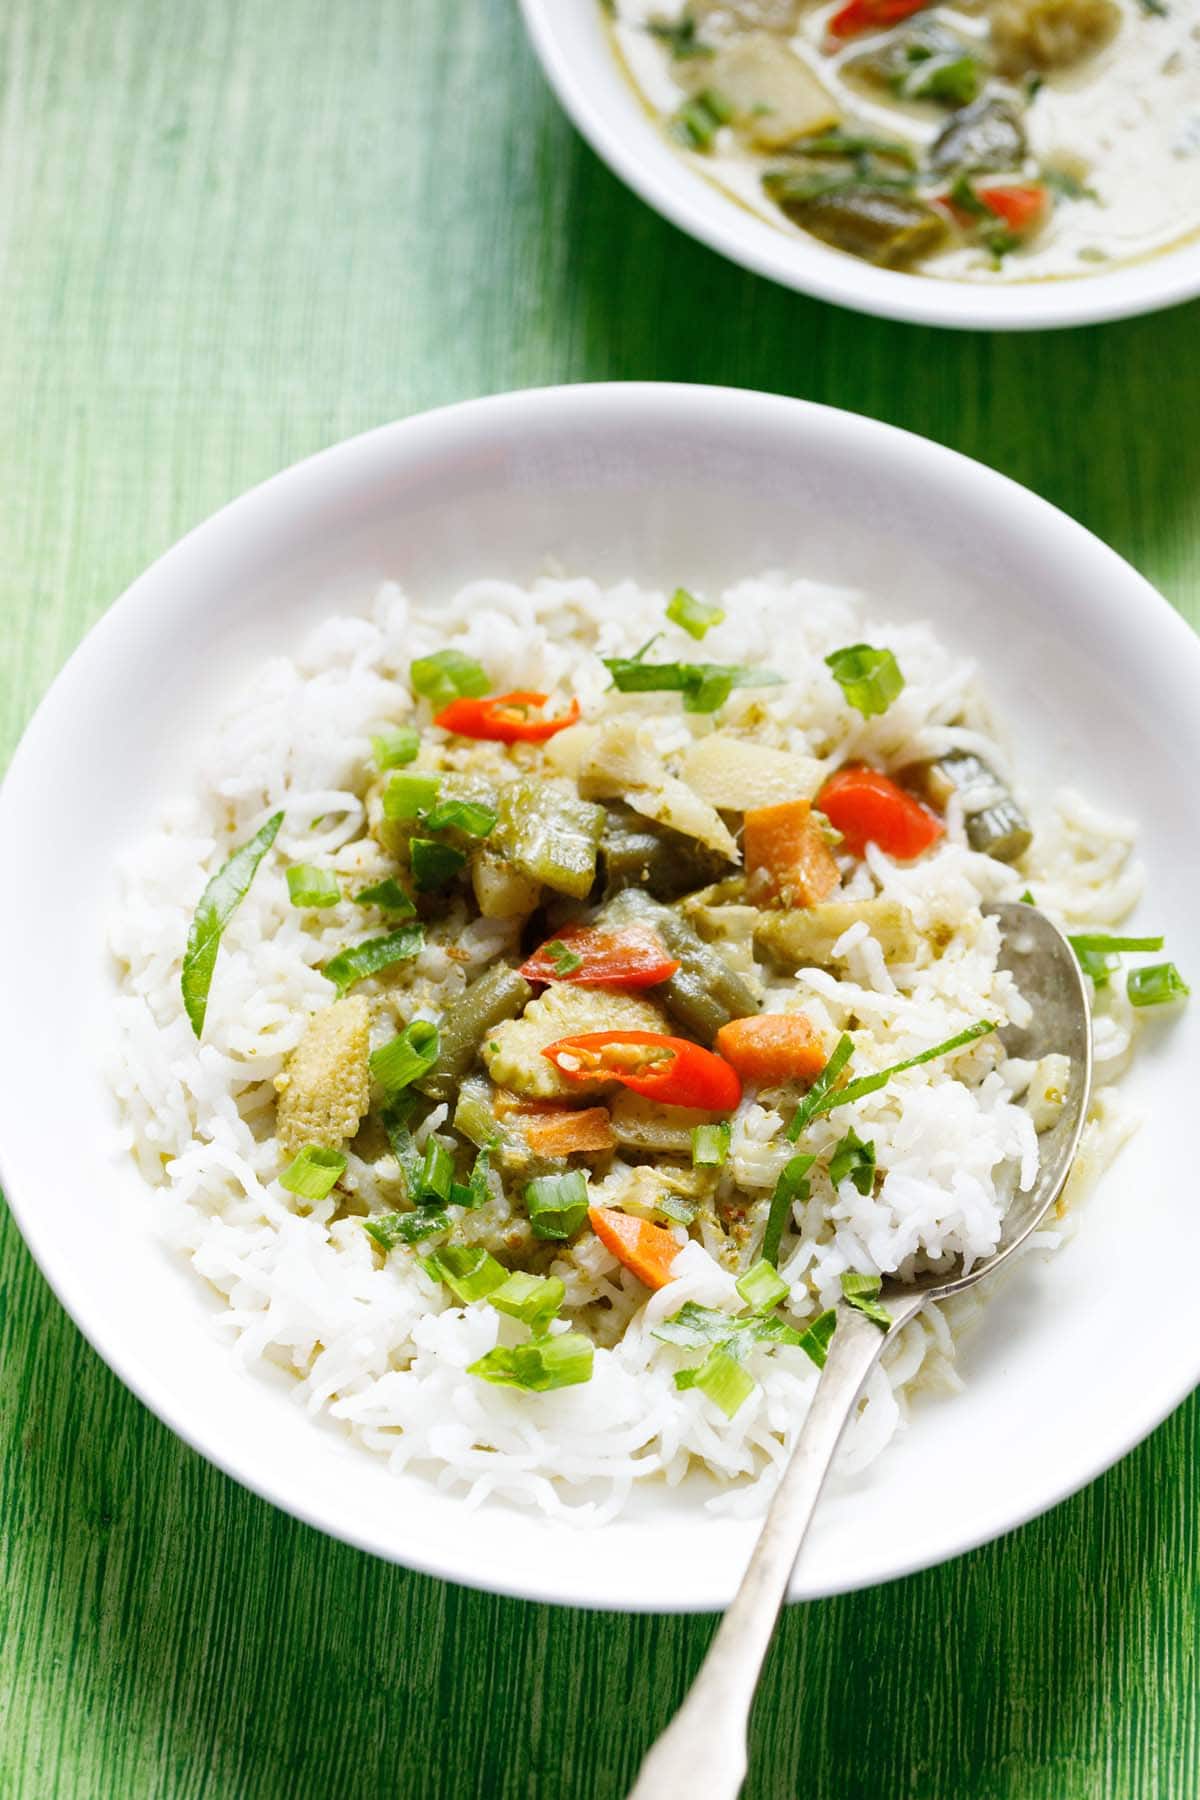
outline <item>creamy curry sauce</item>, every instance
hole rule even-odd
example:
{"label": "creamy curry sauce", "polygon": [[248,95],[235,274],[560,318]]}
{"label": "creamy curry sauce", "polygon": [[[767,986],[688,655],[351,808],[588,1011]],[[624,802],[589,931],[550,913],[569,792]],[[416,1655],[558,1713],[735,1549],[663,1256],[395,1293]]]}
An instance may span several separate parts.
{"label": "creamy curry sauce", "polygon": [[[918,6],[887,29],[855,28],[856,21],[911,7],[911,0],[854,0],[814,6],[807,0],[612,0],[607,10],[619,55],[640,94],[689,163],[755,213],[789,234],[807,235],[878,264],[940,277],[993,283],[1087,275],[1170,248],[1200,230],[1200,0],[1099,0],[985,0],[979,4]],[[838,145],[865,138],[902,150],[841,153]]]}

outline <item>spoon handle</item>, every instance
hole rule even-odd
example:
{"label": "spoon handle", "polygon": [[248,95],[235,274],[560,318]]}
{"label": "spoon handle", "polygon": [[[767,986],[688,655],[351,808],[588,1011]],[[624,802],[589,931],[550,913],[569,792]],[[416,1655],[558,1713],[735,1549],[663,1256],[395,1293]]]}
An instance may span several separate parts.
{"label": "spoon handle", "polygon": [[[888,1334],[858,1311],[841,1302],[828,1356],[808,1415],[775,1494],[737,1594],[725,1614],[684,1703],[646,1757],[628,1800],[737,1800],[747,1770],[747,1723],[762,1665],[794,1567],[834,1453],[866,1377],[878,1357]],[[893,1330],[918,1310],[920,1299],[894,1317]]]}

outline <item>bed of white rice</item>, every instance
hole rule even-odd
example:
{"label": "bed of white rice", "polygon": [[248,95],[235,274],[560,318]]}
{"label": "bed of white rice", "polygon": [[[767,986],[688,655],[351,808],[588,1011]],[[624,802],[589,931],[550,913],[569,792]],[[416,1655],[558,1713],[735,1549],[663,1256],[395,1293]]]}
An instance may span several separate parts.
{"label": "bed of white rice", "polygon": [[[336,1196],[303,1211],[279,1184],[273,1083],[311,1014],[333,998],[319,965],[371,929],[348,901],[315,916],[291,906],[283,870],[296,859],[352,870],[361,862],[370,732],[418,713],[406,683],[411,659],[451,643],[483,661],[496,689],[577,693],[587,718],[615,707],[600,656],[635,651],[667,600],[627,582],[605,591],[587,580],[543,579],[527,591],[499,581],[472,582],[449,605],[427,610],[385,586],[367,616],[330,618],[293,655],[269,662],[197,765],[194,784],[127,865],[110,943],[120,966],[119,1054],[113,1074],[128,1149],[153,1185],[162,1233],[229,1302],[222,1318],[246,1367],[266,1358],[294,1372],[299,1403],[331,1414],[368,1449],[481,1501],[494,1494],[589,1524],[614,1516],[639,1483],[704,1469],[717,1481],[706,1505],[757,1512],[802,1420],[818,1374],[801,1350],[758,1351],[748,1365],[760,1385],[730,1422],[699,1390],[678,1391],[672,1375],[689,1358],[649,1334],[686,1299],[737,1307],[732,1276],[697,1242],[676,1263],[678,1279],[652,1297],[592,1238],[562,1264],[569,1304],[601,1324],[592,1382],[549,1395],[520,1395],[469,1376],[465,1368],[511,1328],[488,1305],[457,1307],[403,1249],[383,1259],[355,1218],[336,1218]],[[948,926],[951,945],[930,968],[892,969],[861,926],[843,939],[839,976],[813,968],[768,991],[768,1008],[799,1004],[823,1028],[856,1030],[856,1073],[903,1059],[983,1018],[1020,1020],[1026,1003],[996,966],[997,935],[979,903],[1033,889],[1039,904],[1074,927],[1115,925],[1139,897],[1132,829],[1073,794],[1023,794],[1037,835],[1020,874],[971,851],[953,806],[944,845],[913,865],[897,866],[872,849],[847,892],[900,897],[921,927]],[[914,1070],[815,1128],[810,1149],[828,1148],[849,1127],[875,1142],[884,1181],[871,1197],[820,1175],[785,1242],[782,1266],[798,1323],[835,1300],[846,1268],[889,1272],[993,1249],[1008,1196],[1035,1175],[1038,1142],[1024,1092],[1031,1075],[986,1038],[955,1063]],[[767,663],[790,677],[782,689],[734,692],[720,723],[765,704],[771,741],[838,763],[854,756],[892,767],[963,746],[1008,776],[1008,758],[964,656],[919,623],[897,627],[852,593],[774,576],[740,583],[722,598],[727,615],[698,652],[708,661]],[[955,1337],[978,1302],[968,1296],[951,1308],[928,1308],[887,1351],[843,1446],[843,1468],[862,1468],[902,1425],[917,1390],[955,1386]],[[224,935],[201,1043],[184,1017],[178,978],[191,912],[214,868],[276,808],[287,809],[277,846]],[[432,1016],[514,939],[512,926],[454,914],[429,937],[407,1005]],[[1108,1161],[1129,1126],[1111,1091],[1130,1053],[1134,1022],[1117,983],[1103,995],[1096,1019],[1097,1093],[1073,1189]],[[893,648],[907,682],[884,716],[866,721],[845,705],[822,660],[829,649],[863,639]],[[749,1095],[735,1120],[729,1175],[765,1201],[788,1154],[783,1117]],[[682,716],[676,696],[641,695],[614,703],[652,718],[663,753],[712,723]],[[669,624],[655,655],[696,657],[694,642]],[[373,1168],[352,1156],[348,1178],[372,1202]],[[619,1161],[597,1197],[620,1185]],[[1039,1238],[1051,1248],[1065,1224]]]}

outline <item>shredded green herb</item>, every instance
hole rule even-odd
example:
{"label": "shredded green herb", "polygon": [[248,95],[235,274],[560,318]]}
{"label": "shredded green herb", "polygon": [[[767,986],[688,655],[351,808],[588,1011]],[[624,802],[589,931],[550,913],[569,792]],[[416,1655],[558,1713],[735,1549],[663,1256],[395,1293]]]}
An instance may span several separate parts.
{"label": "shredded green herb", "polygon": [[696,713],[708,713],[718,710],[735,687],[777,686],[784,678],[773,671],[738,665],[672,663],[650,663],[643,660],[648,644],[632,658],[603,658],[617,690],[621,692],[652,692],[675,691],[682,693],[684,710]]}
{"label": "shredded green herb", "polygon": [[874,1141],[863,1142],[852,1129],[836,1145],[829,1164],[829,1177],[835,1189],[847,1177],[859,1193],[865,1197],[870,1194],[873,1188],[876,1166],[876,1155]]}
{"label": "shredded green herb", "polygon": [[684,102],[673,116],[669,126],[673,135],[687,147],[702,151],[710,150],[719,130],[731,120],[734,114],[733,104],[719,91],[710,88]]}
{"label": "shredded green herb", "polygon": [[247,893],[260,864],[274,842],[285,816],[281,810],[270,817],[250,841],[236,849],[203,891],[191,921],[181,974],[181,988],[186,1013],[197,1039],[202,1033],[213,974],[223,930]]}
{"label": "shredded green herb", "polygon": [[810,1122],[822,1111],[837,1079],[852,1059],[854,1045],[849,1037],[843,1033],[825,1066],[799,1104],[788,1129],[787,1135],[790,1141],[795,1142]]}
{"label": "shredded green herb", "polygon": [[895,1075],[942,1057],[996,1030],[995,1022],[983,1020],[930,1049],[875,1073],[858,1078],[832,1094],[823,1096],[817,1112],[827,1112],[839,1106],[853,1102],[883,1087]]}
{"label": "shredded green herb", "polygon": [[408,924],[385,936],[372,939],[340,952],[325,965],[323,973],[336,987],[340,999],[358,982],[377,974],[394,963],[415,957],[424,945],[424,933],[420,924]]}
{"label": "shredded green herb", "polygon": [[375,905],[384,911],[403,916],[410,916],[416,912],[415,903],[394,877],[388,876],[381,881],[361,891],[354,896],[356,903],[366,905]]}
{"label": "shredded green herb", "polygon": [[848,1271],[841,1276],[842,1293],[846,1303],[862,1313],[887,1332],[893,1322],[891,1316],[877,1300],[882,1285],[880,1277]]}
{"label": "shredded green herb", "polygon": [[800,1153],[790,1158],[777,1179],[771,1200],[761,1250],[762,1259],[776,1266],[783,1229],[796,1201],[806,1201],[810,1193],[809,1173],[816,1159],[814,1155]]}
{"label": "shredded green herb", "polygon": [[557,974],[562,977],[573,973],[582,966],[583,958],[573,951],[562,940],[556,939],[546,943],[543,951]]}
{"label": "shredded green herb", "polygon": [[569,1332],[558,1335],[541,1337],[510,1347],[499,1345],[468,1367],[468,1372],[499,1385],[535,1392],[549,1391],[587,1382],[592,1377],[594,1348],[590,1339],[579,1333]]}

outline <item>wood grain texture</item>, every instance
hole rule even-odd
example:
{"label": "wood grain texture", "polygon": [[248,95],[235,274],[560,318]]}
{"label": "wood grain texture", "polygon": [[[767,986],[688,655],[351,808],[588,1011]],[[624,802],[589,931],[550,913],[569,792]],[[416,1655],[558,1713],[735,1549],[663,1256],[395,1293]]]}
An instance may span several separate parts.
{"label": "wood grain texture", "polygon": [[[367,426],[449,400],[522,385],[616,377],[728,383],[803,395],[894,421],[988,461],[1064,507],[1133,560],[1195,622],[1200,621],[1200,307],[1096,330],[1010,338],[938,333],[861,319],[771,287],[691,243],[625,192],[566,126],[527,51],[508,0],[10,0],[3,15],[0,396],[0,754],[8,754],[36,700],[83,631],[151,558],[222,502],[298,456]],[[0,1795],[5,1800],[207,1800],[475,1796],[496,1800],[617,1800],[702,1654],[711,1620],[586,1616],[477,1595],[378,1564],[275,1513],[186,1450],[121,1388],[60,1312],[6,1217],[0,1231]],[[1002,1543],[892,1587],[790,1611],[770,1662],[755,1728],[753,1800],[1193,1800],[1200,1791],[1199,1407],[1194,1399],[1127,1460],[1085,1492]]]}

